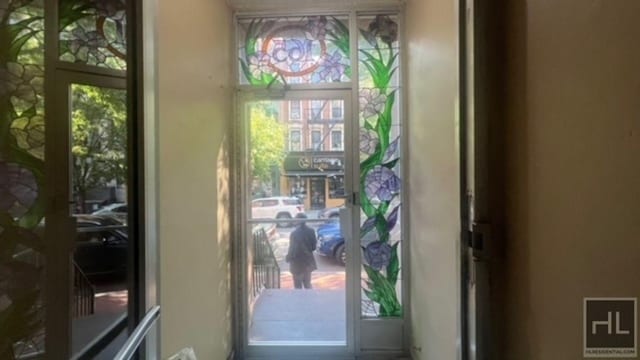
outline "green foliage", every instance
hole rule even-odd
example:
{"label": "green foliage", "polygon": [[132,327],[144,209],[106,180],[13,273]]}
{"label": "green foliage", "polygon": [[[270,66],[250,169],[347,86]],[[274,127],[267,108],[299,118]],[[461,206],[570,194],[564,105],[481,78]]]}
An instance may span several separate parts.
{"label": "green foliage", "polygon": [[73,185],[75,193],[83,200],[88,189],[106,186],[108,182],[114,180],[119,183],[124,183],[127,175],[126,160],[127,137],[126,130],[126,94],[125,90],[103,88],[81,85],[74,85],[72,89],[73,98],[72,127]]}
{"label": "green foliage", "polygon": [[276,116],[274,116],[264,103],[254,103],[250,109],[250,141],[252,174],[254,178],[266,182],[270,181],[272,167],[276,166],[280,167],[286,154],[285,150],[286,142],[286,127],[278,121]]}

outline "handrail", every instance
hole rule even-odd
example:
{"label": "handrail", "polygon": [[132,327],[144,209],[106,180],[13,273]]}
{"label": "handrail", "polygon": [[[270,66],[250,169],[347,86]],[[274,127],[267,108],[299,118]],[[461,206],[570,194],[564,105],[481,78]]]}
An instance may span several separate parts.
{"label": "handrail", "polygon": [[117,338],[120,333],[127,328],[127,314],[124,313],[108,327],[86,345],[72,357],[72,360],[91,359],[95,357]]}
{"label": "handrail", "polygon": [[253,247],[254,251],[253,258],[253,270],[252,299],[255,299],[259,295],[263,288],[270,288],[275,289],[280,288],[280,269],[272,247],[267,235],[264,229],[260,229],[253,232]]}
{"label": "handrail", "polygon": [[153,326],[160,315],[160,306],[155,306],[150,310],[149,310],[122,347],[115,356],[114,360],[130,360],[134,355],[151,328]]}
{"label": "handrail", "polygon": [[73,317],[79,317],[86,316],[94,314],[95,308],[95,288],[86,275],[75,261],[73,261],[74,273],[73,283],[74,287],[74,299]]}

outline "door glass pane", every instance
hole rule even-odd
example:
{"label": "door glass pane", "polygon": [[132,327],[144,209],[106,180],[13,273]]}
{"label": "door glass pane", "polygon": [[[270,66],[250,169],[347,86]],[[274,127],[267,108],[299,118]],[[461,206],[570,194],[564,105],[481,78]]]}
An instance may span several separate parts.
{"label": "door glass pane", "polygon": [[[339,220],[339,210],[344,207],[344,187],[345,155],[342,148],[334,151],[320,151],[320,146],[314,146],[303,152],[290,144],[297,144],[299,139],[312,139],[315,145],[326,143],[328,149],[333,128],[344,128],[343,120],[334,121],[329,118],[314,122],[316,135],[312,136],[308,123],[312,120],[310,111],[302,111],[300,119],[292,120],[287,112],[291,107],[288,100],[252,102],[247,107],[249,118],[249,174],[251,193],[247,209],[249,236],[246,249],[248,270],[249,296],[249,345],[346,345],[346,306],[345,273],[346,250],[344,233]],[[306,109],[310,103],[329,104],[331,100],[309,99],[300,101]],[[344,107],[344,100],[334,100],[334,104]],[[295,217],[305,215],[304,225]],[[303,289],[310,285],[311,289]]]}
{"label": "door glass pane", "polygon": [[361,218],[360,239],[361,243],[363,268],[362,277],[362,317],[396,317],[402,315],[401,283],[402,276],[401,265],[401,142],[400,97],[398,68],[399,64],[398,25],[396,16],[358,16],[359,37],[358,42],[359,51],[360,147],[360,174]]}
{"label": "door glass pane", "polygon": [[349,34],[346,17],[324,16],[261,18],[246,18],[239,21],[238,49],[239,53],[240,84],[265,85],[273,83],[299,83],[308,84],[350,81],[351,73],[349,55]]}
{"label": "door glass pane", "polygon": [[127,279],[128,244],[130,240],[127,225],[127,142],[126,91],[122,90],[82,85],[72,85],[71,148],[71,172],[73,205],[72,212],[77,222],[77,233],[73,258],[72,348],[74,355],[108,328],[126,318],[128,300]]}
{"label": "door glass pane", "polygon": [[44,95],[43,91],[44,63],[44,12],[41,1],[4,1],[0,8],[0,95],[0,328],[3,334],[0,338],[0,358],[23,358],[43,355],[45,348],[44,276],[45,272],[43,237],[45,200],[43,195],[44,185]]}
{"label": "door glass pane", "polygon": [[59,22],[61,30],[59,36],[59,48],[60,60],[121,70],[126,70],[126,0],[59,0]]}

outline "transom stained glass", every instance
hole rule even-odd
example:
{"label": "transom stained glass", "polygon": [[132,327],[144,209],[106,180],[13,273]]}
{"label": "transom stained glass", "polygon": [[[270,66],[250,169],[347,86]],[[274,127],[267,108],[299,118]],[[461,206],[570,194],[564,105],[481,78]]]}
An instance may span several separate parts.
{"label": "transom stained glass", "polygon": [[60,60],[121,70],[126,70],[126,0],[59,0],[60,52]]}
{"label": "transom stained glass", "polygon": [[312,83],[345,82],[350,81],[351,71],[349,48],[349,33],[346,19],[330,16],[312,16],[308,17],[256,18],[240,20],[239,48],[240,84],[267,85],[274,83]]}

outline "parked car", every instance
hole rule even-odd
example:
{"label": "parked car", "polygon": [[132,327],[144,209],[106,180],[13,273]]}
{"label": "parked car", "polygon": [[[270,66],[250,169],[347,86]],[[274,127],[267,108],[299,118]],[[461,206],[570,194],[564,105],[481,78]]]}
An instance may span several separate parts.
{"label": "parked car", "polygon": [[101,208],[91,213],[91,215],[105,215],[110,216],[116,218],[121,221],[126,223],[127,219],[128,207],[126,203],[112,203]]}
{"label": "parked car", "polygon": [[327,208],[319,212],[318,217],[321,218],[331,219],[335,218],[339,218],[340,213],[340,209],[346,208],[344,207],[346,206],[342,206],[338,207],[335,207]]}
{"label": "parked car", "polygon": [[273,197],[254,199],[251,203],[251,213],[253,219],[275,219],[282,220],[294,218],[298,213],[302,213],[305,211],[303,201],[296,197],[281,197]]}
{"label": "parked car", "polygon": [[128,253],[128,234],[123,222],[111,216],[105,215],[76,215],[77,224],[76,247],[74,253],[74,260],[86,276],[90,278],[107,275],[112,276],[124,276],[126,273]]}
{"label": "parked car", "polygon": [[316,231],[318,242],[316,252],[321,255],[335,258],[339,262],[344,265],[346,262],[346,258],[345,239],[341,231],[340,222],[336,220],[321,224]]}

